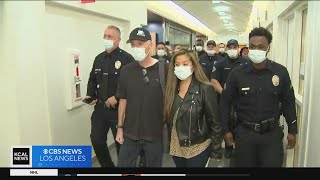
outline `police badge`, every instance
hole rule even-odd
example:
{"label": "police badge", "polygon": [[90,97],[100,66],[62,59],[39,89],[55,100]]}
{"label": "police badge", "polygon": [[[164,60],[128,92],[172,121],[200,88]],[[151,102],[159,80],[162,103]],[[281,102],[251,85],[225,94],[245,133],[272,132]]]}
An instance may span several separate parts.
{"label": "police badge", "polygon": [[272,77],[272,82],[274,86],[278,86],[279,84],[279,76],[275,75]]}
{"label": "police badge", "polygon": [[121,66],[121,61],[117,60],[115,63],[115,69],[119,69]]}

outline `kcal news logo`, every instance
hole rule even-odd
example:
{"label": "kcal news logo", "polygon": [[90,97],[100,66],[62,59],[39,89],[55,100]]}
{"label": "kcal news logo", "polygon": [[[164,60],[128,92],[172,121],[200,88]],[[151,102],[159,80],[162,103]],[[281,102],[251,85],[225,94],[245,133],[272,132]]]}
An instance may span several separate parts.
{"label": "kcal news logo", "polygon": [[15,167],[52,168],[88,168],[92,167],[92,150],[91,146],[26,146],[22,147],[12,147],[12,162],[10,166]]}
{"label": "kcal news logo", "polygon": [[31,167],[31,156],[32,158],[31,152],[32,154],[31,146],[12,146],[11,149],[11,167]]}

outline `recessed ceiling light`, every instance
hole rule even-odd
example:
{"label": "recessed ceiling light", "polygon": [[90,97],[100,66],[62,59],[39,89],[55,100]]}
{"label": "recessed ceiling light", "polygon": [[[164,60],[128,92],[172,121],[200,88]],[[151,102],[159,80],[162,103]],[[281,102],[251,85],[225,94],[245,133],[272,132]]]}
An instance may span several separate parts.
{"label": "recessed ceiling light", "polygon": [[227,14],[223,11],[218,11],[219,16],[225,16]]}
{"label": "recessed ceiling light", "polygon": [[231,20],[231,16],[225,15],[227,16],[220,16],[220,19],[225,20]]}
{"label": "recessed ceiling light", "polygon": [[227,20],[223,20],[224,23],[227,24],[230,22]]}
{"label": "recessed ceiling light", "polygon": [[217,12],[219,12],[223,11],[224,12],[229,11],[229,7],[227,6],[218,6],[214,8]]}
{"label": "recessed ceiling light", "polygon": [[221,2],[222,1],[212,0],[213,5],[214,4],[217,4]]}

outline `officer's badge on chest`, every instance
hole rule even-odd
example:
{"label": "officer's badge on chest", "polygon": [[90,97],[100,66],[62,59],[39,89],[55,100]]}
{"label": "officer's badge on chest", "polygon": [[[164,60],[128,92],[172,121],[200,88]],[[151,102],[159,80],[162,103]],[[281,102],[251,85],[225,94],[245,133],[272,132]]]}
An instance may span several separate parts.
{"label": "officer's badge on chest", "polygon": [[121,66],[121,61],[117,60],[115,63],[115,69],[119,69]]}
{"label": "officer's badge on chest", "polygon": [[280,82],[279,76],[275,75],[272,77],[272,82],[274,86],[278,86],[279,84],[279,80]]}

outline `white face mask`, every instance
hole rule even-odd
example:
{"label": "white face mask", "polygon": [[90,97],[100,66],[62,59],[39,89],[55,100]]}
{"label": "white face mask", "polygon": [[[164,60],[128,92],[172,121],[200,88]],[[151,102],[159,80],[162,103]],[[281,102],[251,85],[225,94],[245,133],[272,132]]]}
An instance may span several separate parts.
{"label": "white face mask", "polygon": [[257,64],[262,62],[266,59],[266,55],[267,51],[259,50],[249,50],[248,56],[251,60],[252,62]]}
{"label": "white face mask", "polygon": [[104,48],[108,50],[109,49],[113,48],[114,41],[112,40],[110,40],[104,39]]}
{"label": "white face mask", "polygon": [[201,52],[203,49],[203,47],[201,46],[196,46],[196,50],[199,52]]}
{"label": "white face mask", "polygon": [[150,52],[146,53],[145,54],[145,49],[147,48],[139,48],[136,47],[132,48],[132,53],[133,53],[132,55],[136,61],[141,61],[145,60],[147,56],[149,53]]}
{"label": "white face mask", "polygon": [[220,48],[219,50],[222,54],[223,52],[224,54],[225,50],[224,48]]}
{"label": "white face mask", "polygon": [[215,50],[207,50],[208,55],[213,56],[215,54]]}
{"label": "white face mask", "polygon": [[174,68],[174,72],[178,79],[183,80],[187,79],[190,75],[192,75],[193,72],[192,67],[188,66],[177,66]]}
{"label": "white face mask", "polygon": [[238,55],[238,50],[232,49],[231,50],[227,50],[227,53],[230,58],[236,58]]}
{"label": "white face mask", "polygon": [[161,57],[165,56],[166,54],[167,53],[163,50],[157,50],[157,55]]}

